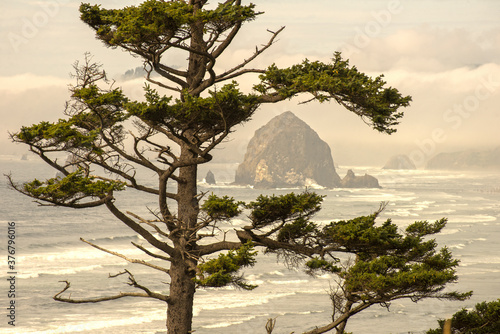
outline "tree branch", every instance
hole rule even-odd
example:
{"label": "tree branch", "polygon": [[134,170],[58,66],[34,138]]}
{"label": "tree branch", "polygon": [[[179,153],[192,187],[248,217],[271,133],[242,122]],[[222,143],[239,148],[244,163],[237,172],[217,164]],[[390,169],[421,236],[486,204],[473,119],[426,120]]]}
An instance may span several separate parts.
{"label": "tree branch", "polygon": [[115,206],[111,201],[107,201],[106,204],[107,208],[119,219],[129,227],[136,232],[146,239],[151,245],[165,252],[172,257],[175,253],[175,250],[170,246],[168,244],[157,239],[148,231],[137,223],[128,217]]}
{"label": "tree branch", "polygon": [[312,330],[302,333],[305,334],[320,334],[325,333],[333,329],[352,316],[371,306],[372,304],[361,304],[356,307],[348,312],[344,314],[331,323],[322,327],[318,327]]}
{"label": "tree branch", "polygon": [[82,238],[80,238],[80,240],[99,250],[121,258],[131,263],[135,263],[144,265],[157,270],[162,271],[168,274],[169,270],[165,268],[155,265],[149,263],[143,260],[129,258],[119,253],[105,249]]}
{"label": "tree branch", "polygon": [[54,300],[57,301],[69,303],[96,303],[106,301],[113,300],[125,297],[151,297],[144,293],[121,292],[117,295],[104,297],[89,298],[81,299],[73,299],[70,297],[66,298],[60,296],[70,288],[71,284],[67,281],[59,281],[61,282],[65,282],[66,284],[65,288],[55,295],[53,297]]}
{"label": "tree branch", "polygon": [[[14,182],[11,174],[4,174],[8,180],[8,185],[13,189],[26,196],[36,199],[36,203],[40,206],[59,206],[78,209],[94,207],[100,206],[105,204],[113,199],[113,195],[109,194],[103,197],[98,200],[84,203],[75,203],[78,201],[86,197],[79,197],[75,198],[68,202],[57,201],[46,198],[35,197],[30,193],[21,189],[19,185]],[[49,203],[51,204],[45,204],[42,202]]]}
{"label": "tree branch", "polygon": [[[149,82],[159,86],[160,87],[170,90],[178,92],[180,92],[183,90],[179,88],[167,85],[166,85],[159,81],[152,79],[150,75],[151,71],[152,70],[148,71],[147,72],[145,79]],[[163,75],[157,71],[159,73],[164,77],[166,77]]]}
{"label": "tree branch", "polygon": [[272,35],[270,39],[267,44],[263,45],[260,49],[257,46],[254,53],[250,58],[246,59],[240,64],[225,72],[221,74],[216,77],[215,82],[218,82],[230,79],[242,74],[247,73],[245,70],[237,75],[228,76],[242,68],[252,61],[256,58],[271,46],[274,44],[274,41],[278,35],[280,33],[286,28],[283,26],[275,32],[268,30]]}
{"label": "tree branch", "polygon": [[84,303],[96,303],[106,301],[119,299],[125,297],[139,297],[152,298],[160,300],[169,303],[170,301],[170,297],[162,294],[150,291],[149,289],[137,283],[133,275],[127,270],[125,271],[113,276],[111,275],[108,277],[112,278],[127,273],[129,276],[129,285],[142,290],[146,293],[122,292],[115,295],[111,296],[91,298],[73,299],[71,298],[71,294],[68,298],[60,296],[65,292],[71,287],[70,281],[59,281],[66,283],[65,287],[59,292],[52,297],[56,301],[62,302],[79,304]]}
{"label": "tree branch", "polygon": [[197,247],[196,251],[199,257],[215,253],[216,252],[224,250],[234,250],[240,248],[243,244],[240,242],[236,242],[223,241],[219,242],[206,245],[201,245]]}
{"label": "tree branch", "polygon": [[142,246],[137,244],[133,242],[132,241],[132,245],[133,245],[150,256],[153,257],[167,261],[171,261],[171,258],[167,257],[157,254],[155,254],[151,252]]}

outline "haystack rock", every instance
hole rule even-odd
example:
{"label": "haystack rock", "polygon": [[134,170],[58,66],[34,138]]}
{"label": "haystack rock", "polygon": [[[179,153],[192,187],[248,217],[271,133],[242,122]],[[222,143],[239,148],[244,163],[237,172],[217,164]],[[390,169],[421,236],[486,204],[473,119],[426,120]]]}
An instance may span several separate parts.
{"label": "haystack rock", "polygon": [[383,169],[408,170],[415,170],[416,168],[415,164],[412,161],[407,155],[396,155],[392,157],[391,157],[388,162],[384,165]]}
{"label": "haystack rock", "polygon": [[257,188],[271,188],[305,186],[316,184],[328,188],[340,186],[340,178],[335,169],[330,148],[327,143],[320,139],[317,133],[291,112],[286,112],[274,118],[264,126],[257,130],[248,145],[244,160],[237,168],[235,180],[235,184],[252,185]]}

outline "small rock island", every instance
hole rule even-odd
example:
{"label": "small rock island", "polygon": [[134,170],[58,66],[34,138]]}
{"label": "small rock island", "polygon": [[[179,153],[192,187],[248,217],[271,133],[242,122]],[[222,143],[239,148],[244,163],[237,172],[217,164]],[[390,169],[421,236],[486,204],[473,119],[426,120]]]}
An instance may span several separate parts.
{"label": "small rock island", "polygon": [[396,155],[391,157],[384,166],[383,169],[405,170],[414,170],[417,168],[416,167],[412,160],[406,155],[400,154],[401,155]]}

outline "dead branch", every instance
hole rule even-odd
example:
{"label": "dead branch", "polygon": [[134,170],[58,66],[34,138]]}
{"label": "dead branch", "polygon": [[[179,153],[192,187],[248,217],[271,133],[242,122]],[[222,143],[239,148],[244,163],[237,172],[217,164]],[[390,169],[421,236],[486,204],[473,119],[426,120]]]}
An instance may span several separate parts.
{"label": "dead branch", "polygon": [[129,285],[142,290],[146,293],[128,292],[121,292],[115,295],[111,296],[91,298],[73,299],[71,297],[71,293],[68,298],[60,296],[69,289],[71,285],[69,281],[59,281],[66,283],[65,287],[52,298],[57,301],[69,303],[96,303],[106,301],[113,300],[125,297],[139,297],[152,298],[160,300],[168,303],[170,301],[170,297],[159,293],[153,292],[147,288],[141,285],[136,281],[134,277],[129,271],[125,269],[124,272],[121,272],[115,275],[111,275],[108,277],[113,278],[122,275],[126,273],[129,277]]}
{"label": "dead branch", "polygon": [[132,245],[133,245],[150,256],[153,257],[167,261],[171,261],[171,259],[170,257],[166,257],[158,254],[155,254],[151,252],[142,246],[137,244],[133,242],[132,241]]}
{"label": "dead branch", "polygon": [[244,60],[243,62],[229,70],[221,74],[216,77],[215,82],[218,82],[231,79],[239,76],[246,73],[263,73],[263,70],[244,70],[238,71],[254,60],[256,58],[275,43],[276,38],[285,28],[284,26],[274,32],[269,30],[267,31],[272,34],[267,44],[261,46],[261,48],[256,47],[255,52],[249,58]]}
{"label": "dead branch", "polygon": [[119,253],[112,251],[106,249],[92,243],[82,238],[79,239],[95,248],[110,254],[114,255],[123,259],[131,263],[136,263],[141,264],[160,271],[164,272],[168,274],[169,270],[165,268],[149,263],[143,260],[129,258]]}
{"label": "dead branch", "polygon": [[168,238],[169,236],[170,235],[164,232],[156,225],[151,221],[149,221],[129,211],[126,211],[126,213],[140,221],[140,222],[148,225],[152,227],[161,235]]}
{"label": "dead branch", "polygon": [[135,279],[133,275],[126,269],[124,270],[129,276],[129,285],[140,289],[146,292],[147,295],[152,298],[158,299],[163,301],[168,302],[170,301],[169,297],[165,295],[159,293],[153,292],[147,288],[139,284],[138,283]]}
{"label": "dead branch", "polygon": [[151,297],[144,293],[120,292],[119,294],[113,296],[101,297],[92,298],[76,299],[72,299],[70,294],[69,298],[61,297],[62,294],[70,288],[71,284],[67,281],[59,281],[61,282],[65,282],[66,286],[60,292],[53,296],[53,300],[57,301],[69,303],[96,303],[106,301],[113,300],[125,297]]}
{"label": "dead branch", "polygon": [[269,318],[266,323],[265,328],[267,332],[267,334],[272,334],[273,329],[274,330],[276,322],[276,318]]}

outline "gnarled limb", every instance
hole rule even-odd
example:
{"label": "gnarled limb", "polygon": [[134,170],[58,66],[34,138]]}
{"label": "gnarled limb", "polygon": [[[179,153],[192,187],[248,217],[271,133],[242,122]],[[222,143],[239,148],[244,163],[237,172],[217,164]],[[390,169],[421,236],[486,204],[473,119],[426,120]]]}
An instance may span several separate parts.
{"label": "gnarled limb", "polygon": [[79,304],[88,303],[95,303],[119,299],[125,297],[135,297],[152,298],[160,300],[166,302],[170,302],[170,296],[154,292],[143,286],[137,283],[133,275],[127,270],[116,275],[110,275],[110,278],[116,277],[123,274],[127,273],[129,276],[129,281],[128,285],[135,287],[144,291],[144,293],[134,292],[120,292],[115,295],[102,297],[88,298],[74,299],[70,297],[62,297],[62,294],[68,290],[71,286],[71,283],[68,281],[59,281],[66,283],[65,287],[59,292],[52,297],[56,301],[62,302]]}
{"label": "gnarled limb", "polygon": [[263,45],[260,49],[257,46],[253,55],[238,65],[227,71],[221,74],[216,77],[215,82],[219,82],[232,79],[236,77],[240,76],[246,73],[264,73],[264,70],[256,69],[249,69],[238,71],[251,62],[270,47],[275,43],[276,37],[286,28],[283,26],[275,32],[268,30],[272,35],[270,39],[267,44]]}
{"label": "gnarled limb", "polygon": [[239,248],[244,244],[240,242],[221,241],[220,242],[208,244],[209,245],[202,245],[198,246],[197,251],[196,249],[198,255],[201,256],[212,254],[220,251],[227,250],[234,250]]}
{"label": "gnarled limb", "polygon": [[122,212],[109,200],[106,204],[107,208],[120,220],[133,230],[139,234],[143,237],[153,246],[165,252],[172,257],[175,253],[175,250],[170,246],[168,244],[157,239],[147,230],[137,223],[128,217]]}
{"label": "gnarled limb", "polygon": [[[153,221],[149,221],[129,211],[125,212],[143,223],[148,225],[155,229],[159,234],[163,236],[168,238],[170,236],[162,230],[155,224],[154,225]],[[155,221],[158,222],[160,221]]]}
{"label": "gnarled limb", "polygon": [[151,252],[144,247],[133,242],[131,242],[134,246],[142,251],[148,255],[155,258],[161,259],[167,261],[171,261],[171,258],[169,257],[164,256],[157,254]]}
{"label": "gnarled limb", "polygon": [[72,299],[71,297],[66,298],[61,296],[64,292],[70,288],[71,284],[67,281],[59,281],[66,283],[65,288],[52,297],[57,301],[69,303],[96,303],[106,301],[113,300],[125,297],[150,297],[144,293],[120,292],[119,294],[111,296],[91,298],[76,299]]}
{"label": "gnarled limb", "polygon": [[165,268],[155,265],[154,265],[143,260],[137,259],[133,259],[129,258],[124,255],[117,252],[111,251],[90,242],[82,238],[79,239],[83,242],[84,242],[97,249],[107,253],[121,258],[131,263],[134,263],[141,264],[148,267],[164,272],[168,274],[169,270]]}
{"label": "gnarled limb", "polygon": [[325,333],[335,328],[341,324],[345,321],[350,317],[354,315],[371,306],[373,304],[361,304],[351,310],[347,313],[344,314],[329,324],[321,327],[318,327],[312,330],[302,333],[305,334],[320,334]]}

